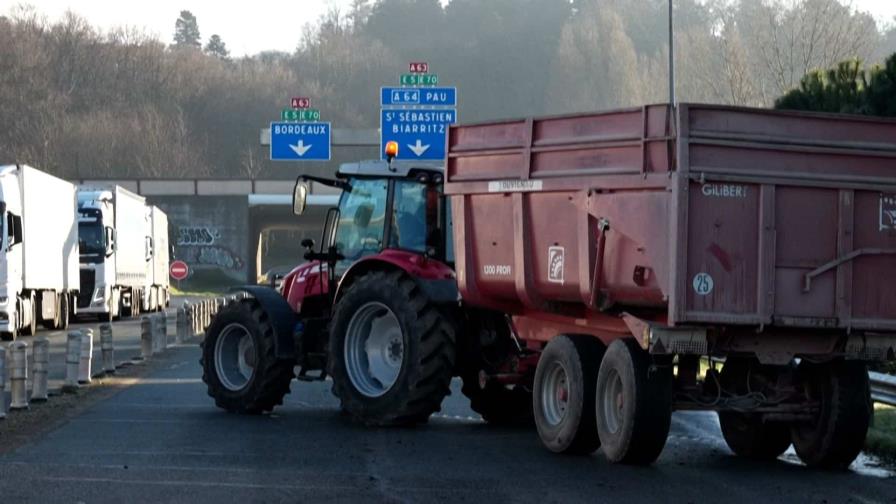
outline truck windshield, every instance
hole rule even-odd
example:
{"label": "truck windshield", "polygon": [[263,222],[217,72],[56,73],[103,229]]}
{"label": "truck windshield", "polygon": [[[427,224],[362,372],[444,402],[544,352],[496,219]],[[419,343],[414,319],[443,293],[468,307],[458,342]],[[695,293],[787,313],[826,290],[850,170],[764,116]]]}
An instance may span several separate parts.
{"label": "truck windshield", "polygon": [[105,252],[105,239],[103,227],[100,221],[94,220],[92,221],[81,221],[78,225],[78,232],[80,252],[81,255],[103,255]]}
{"label": "truck windshield", "polygon": [[356,179],[351,181],[351,192],[344,192],[339,204],[340,215],[335,238],[337,250],[345,257],[345,261],[352,262],[364,256],[376,253],[382,249],[387,191],[388,184],[386,180],[378,179]]}

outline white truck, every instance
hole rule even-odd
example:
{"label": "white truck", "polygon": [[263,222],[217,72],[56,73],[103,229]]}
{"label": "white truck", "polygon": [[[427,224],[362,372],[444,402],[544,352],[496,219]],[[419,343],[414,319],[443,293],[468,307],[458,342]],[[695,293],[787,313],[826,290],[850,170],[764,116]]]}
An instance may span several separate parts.
{"label": "white truck", "polygon": [[0,249],[0,334],[4,340],[13,340],[18,334],[35,335],[38,321],[48,328],[61,329],[66,328],[79,294],[77,214],[76,188],[73,184],[25,165],[0,166],[0,207],[2,231],[2,245]]}
{"label": "white truck", "polygon": [[80,186],[78,190],[78,232],[80,244],[80,282],[83,295],[78,302],[78,314],[95,314],[102,320],[108,321],[121,317],[135,316],[140,314],[147,285],[147,263],[151,258],[148,243],[148,225],[145,199],[119,186],[106,187]]}
{"label": "white truck", "polygon": [[168,217],[159,207],[149,205],[146,209],[148,230],[147,235],[148,256],[147,267],[147,276],[143,299],[143,310],[148,311],[160,311],[169,305],[170,298],[169,293],[169,261],[170,257],[168,227]]}

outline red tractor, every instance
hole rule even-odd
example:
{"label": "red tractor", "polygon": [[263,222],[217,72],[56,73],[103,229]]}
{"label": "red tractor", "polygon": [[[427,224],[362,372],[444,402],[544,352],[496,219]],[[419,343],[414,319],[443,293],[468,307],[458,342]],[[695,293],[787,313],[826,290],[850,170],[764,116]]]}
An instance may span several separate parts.
{"label": "red tractor", "polygon": [[442,190],[443,168],[424,165],[377,161],[343,164],[334,180],[303,175],[295,184],[294,212],[303,214],[310,181],[342,189],[338,208],[329,209],[319,248],[310,240],[304,240],[306,262],[285,276],[280,292],[261,286],[244,287],[249,297],[229,304],[212,321],[203,344],[203,378],[218,406],[232,412],[263,413],[281,404],[294,376],[302,381],[333,379],[333,393],[340,398],[343,410],[364,423],[374,425],[408,425],[426,421],[439,408],[453,377],[463,377],[463,393],[470,398],[472,408],[490,422],[520,422],[531,416],[531,380],[538,357],[515,341],[502,314],[461,308],[454,271],[450,211]]}

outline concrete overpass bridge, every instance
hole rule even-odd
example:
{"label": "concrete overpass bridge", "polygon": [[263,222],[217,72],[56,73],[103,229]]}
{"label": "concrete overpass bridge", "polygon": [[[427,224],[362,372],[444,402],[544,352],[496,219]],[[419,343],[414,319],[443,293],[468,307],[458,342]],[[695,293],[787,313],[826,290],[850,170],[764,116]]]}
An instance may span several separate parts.
{"label": "concrete overpass bridge", "polygon": [[263,265],[265,241],[272,231],[291,230],[300,235],[291,248],[294,254],[291,260],[296,263],[300,262],[301,252],[299,242],[307,236],[318,241],[327,209],[338,202],[338,190],[318,184],[312,184],[308,210],[301,218],[293,215],[291,207],[295,179],[82,179],[75,181],[80,184],[104,186],[116,184],[146,197],[147,201],[162,208],[168,215],[170,240],[175,248],[175,256],[189,264],[196,275],[193,279],[197,281],[201,278],[217,281],[229,279],[234,283],[254,282],[270,264]]}

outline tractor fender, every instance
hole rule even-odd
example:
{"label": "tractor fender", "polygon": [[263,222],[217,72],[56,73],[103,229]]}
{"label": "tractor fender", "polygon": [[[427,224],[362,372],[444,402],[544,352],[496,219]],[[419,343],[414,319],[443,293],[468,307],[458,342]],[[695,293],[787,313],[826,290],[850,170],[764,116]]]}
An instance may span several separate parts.
{"label": "tractor fender", "polygon": [[248,285],[232,288],[230,292],[245,292],[251,295],[268,317],[274,332],[275,358],[286,360],[293,360],[297,359],[294,335],[299,318],[279,292],[267,286]]}
{"label": "tractor fender", "polygon": [[457,303],[459,299],[459,293],[453,269],[438,260],[427,258],[415,253],[399,250],[388,250],[379,254],[361,259],[351,265],[341,278],[338,285],[335,298],[337,302],[355,280],[361,276],[372,271],[402,271],[416,282],[420,289],[425,292],[430,300],[437,304],[444,304]]}

